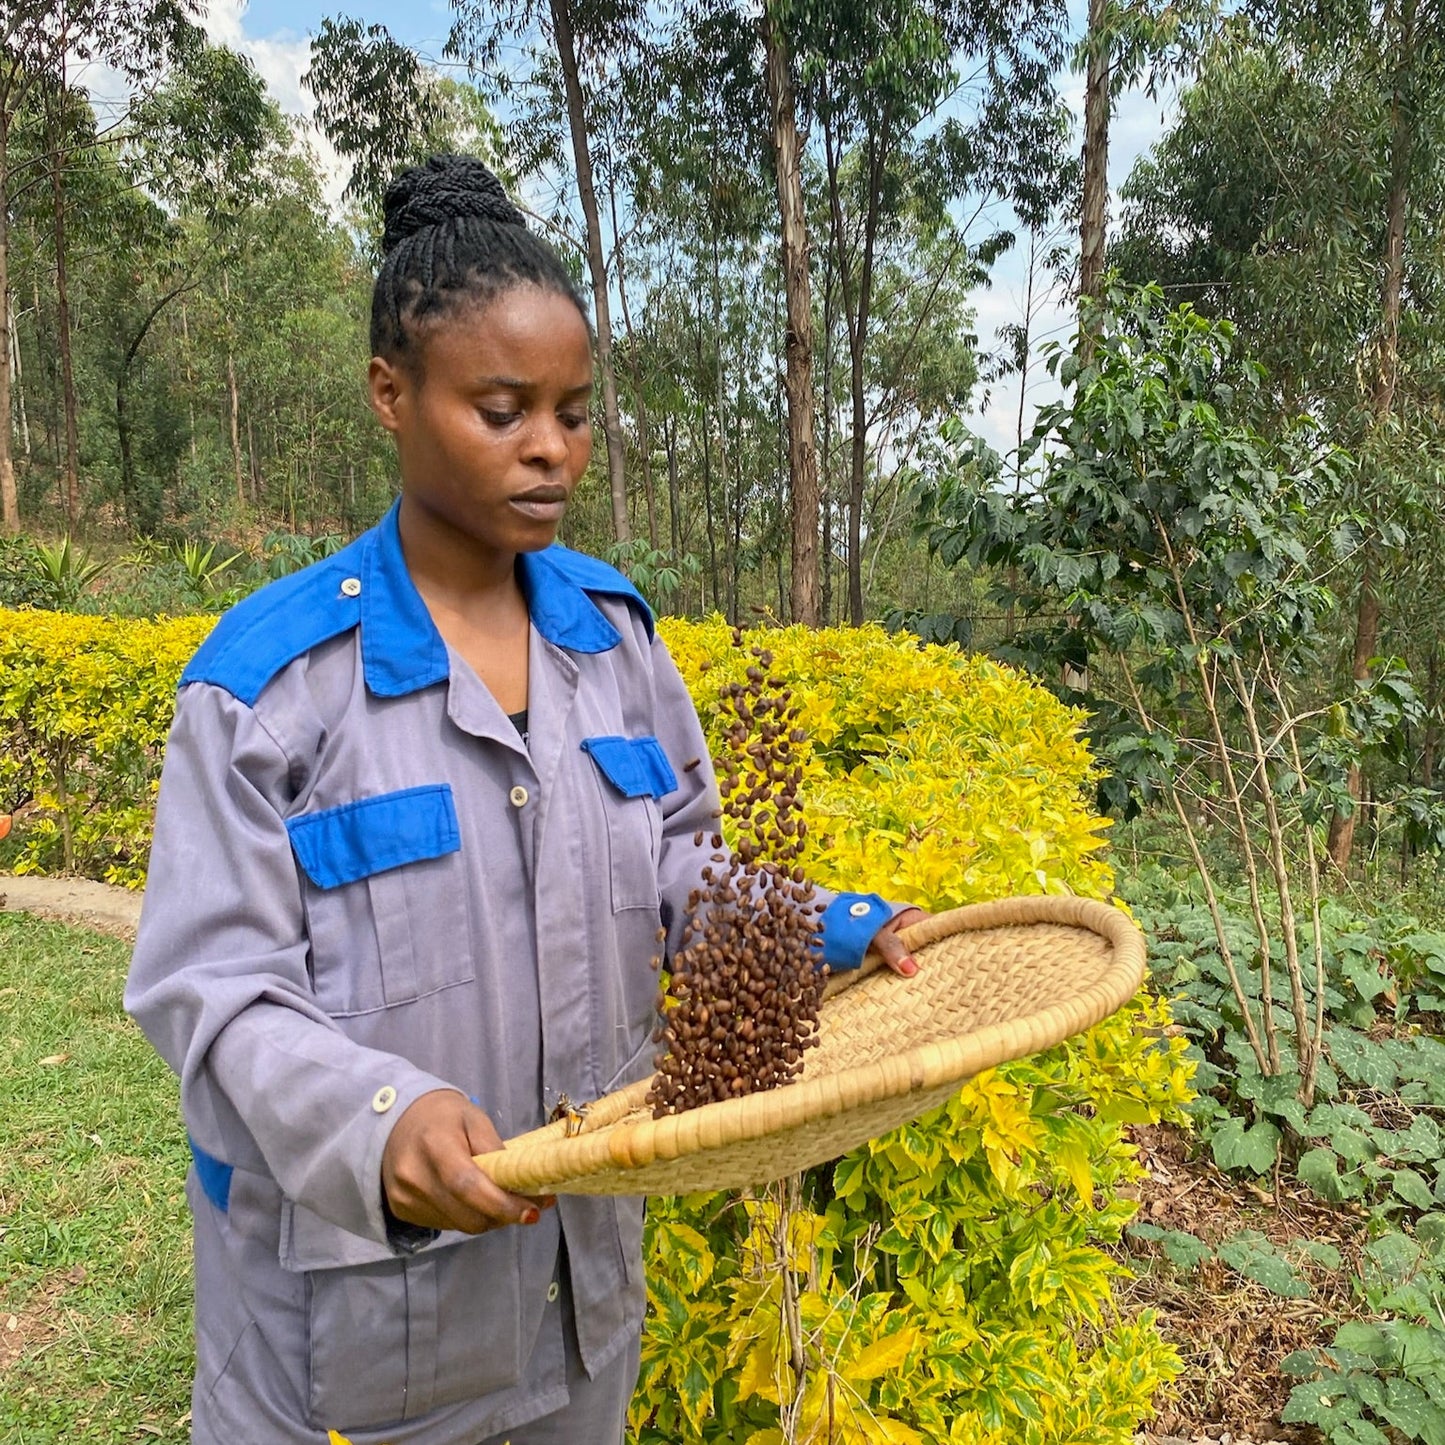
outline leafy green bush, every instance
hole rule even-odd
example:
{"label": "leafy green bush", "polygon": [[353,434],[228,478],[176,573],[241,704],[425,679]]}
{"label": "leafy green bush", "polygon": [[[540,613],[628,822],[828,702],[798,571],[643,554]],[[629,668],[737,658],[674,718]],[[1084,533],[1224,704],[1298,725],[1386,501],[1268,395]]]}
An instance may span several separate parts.
{"label": "leafy green bush", "polygon": [[37,562],[34,544],[25,537],[0,537],[0,607],[38,607],[50,604],[51,591]]}

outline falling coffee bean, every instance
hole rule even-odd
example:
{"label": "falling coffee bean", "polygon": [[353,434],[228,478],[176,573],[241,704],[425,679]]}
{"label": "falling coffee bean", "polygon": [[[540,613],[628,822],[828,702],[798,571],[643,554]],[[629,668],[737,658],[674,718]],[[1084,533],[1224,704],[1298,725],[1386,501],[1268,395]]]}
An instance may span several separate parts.
{"label": "falling coffee bean", "polygon": [[[732,852],[725,851],[721,832],[712,833],[713,858],[700,874],[706,886],[691,893],[681,949],[674,958],[660,1006],[670,1023],[656,1038],[668,1046],[656,1056],[656,1073],[647,1099],[656,1117],[786,1084],[801,1075],[805,1053],[817,1044],[818,1010],[827,971],[817,964],[818,903],[799,863],[806,836],[797,796],[804,773],[797,751],[808,736],[798,724],[802,708],[771,670],[775,659],[767,648],[752,646],[744,683],[730,683],[721,690],[726,748],[715,764],[725,814],[734,824],[739,842]],[[744,647],[741,631],[733,631],[734,647]],[[701,847],[705,834],[699,831],[693,845]]]}

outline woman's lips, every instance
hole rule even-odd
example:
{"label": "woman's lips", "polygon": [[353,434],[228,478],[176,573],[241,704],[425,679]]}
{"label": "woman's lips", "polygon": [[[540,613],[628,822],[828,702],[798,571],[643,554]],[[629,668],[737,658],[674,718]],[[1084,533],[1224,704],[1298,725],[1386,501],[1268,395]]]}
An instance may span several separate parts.
{"label": "woman's lips", "polygon": [[567,504],[567,494],[564,490],[540,489],[510,498],[510,505],[532,520],[547,522],[560,521]]}

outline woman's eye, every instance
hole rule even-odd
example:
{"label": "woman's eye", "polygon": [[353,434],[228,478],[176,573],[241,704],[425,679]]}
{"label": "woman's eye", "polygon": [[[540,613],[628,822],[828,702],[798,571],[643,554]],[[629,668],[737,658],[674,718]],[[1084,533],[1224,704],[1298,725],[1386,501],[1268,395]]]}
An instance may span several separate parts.
{"label": "woman's eye", "polygon": [[495,426],[505,426],[515,421],[520,414],[519,412],[494,410],[482,407],[481,414],[488,423]]}
{"label": "woman's eye", "polygon": [[586,411],[576,412],[560,413],[559,418],[566,427],[573,429],[583,427],[588,425],[590,421],[590,414]]}

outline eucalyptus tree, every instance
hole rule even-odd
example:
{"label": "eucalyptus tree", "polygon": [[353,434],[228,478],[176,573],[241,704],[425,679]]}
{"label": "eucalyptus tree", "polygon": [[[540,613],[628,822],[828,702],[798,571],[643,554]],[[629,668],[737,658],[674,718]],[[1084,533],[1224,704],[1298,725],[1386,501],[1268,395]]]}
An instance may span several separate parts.
{"label": "eucalyptus tree", "polygon": [[[127,398],[132,365],[152,325],[165,307],[199,285],[199,274],[207,265],[217,268],[226,294],[231,289],[227,253],[239,217],[266,197],[262,174],[271,157],[290,143],[290,133],[250,61],[227,49],[207,46],[197,53],[136,110],[136,133],[126,152],[132,171],[167,206],[168,218],[188,216],[199,224],[177,248],[160,247],[172,254],[172,266],[161,276],[155,299],[143,312],[123,353],[116,377],[115,409],[122,468],[122,489],[132,516],[142,531],[152,532],[160,517],[153,501],[142,507],[132,460]],[[233,466],[238,499],[244,505],[244,483],[239,432],[239,406],[231,346],[227,350]],[[236,326],[235,316],[223,319],[228,335]]]}
{"label": "eucalyptus tree", "polygon": [[1008,197],[1021,207],[1058,205],[1068,172],[1061,104],[1051,78],[1064,59],[1067,13],[1060,0],[1015,0],[983,8],[946,0],[916,1],[887,10],[859,3],[796,6],[793,39],[805,104],[821,132],[833,268],[837,276],[850,358],[851,440],[848,497],[848,583],[850,620],[863,621],[863,519],[867,464],[869,393],[878,380],[867,373],[879,244],[900,232],[904,212],[914,201],[938,215],[955,208],[963,221],[951,255],[943,253],[940,264],[964,269],[993,259],[1011,238],[996,235],[970,246],[970,224],[991,199]]}
{"label": "eucalyptus tree", "polygon": [[316,123],[351,169],[343,196],[356,207],[368,243],[374,250],[381,234],[383,196],[393,176],[405,166],[420,164],[433,153],[459,150],[476,155],[507,179],[500,127],[475,89],[428,65],[414,49],[396,40],[383,24],[369,24],[347,17],[327,17],[312,41],[310,63],[302,80],[316,101]]}
{"label": "eucalyptus tree", "polygon": [[[712,605],[729,612],[737,596],[736,563],[743,519],[727,510],[748,494],[742,474],[740,403],[756,400],[766,409],[756,417],[759,425],[774,425],[779,395],[778,353],[784,328],[776,315],[775,288],[781,280],[772,241],[777,234],[777,173],[769,158],[769,112],[755,19],[728,5],[688,5],[659,46],[653,63],[656,103],[641,134],[632,180],[634,225],[652,261],[653,280],[642,310],[658,374],[653,386],[682,405],[681,424],[670,432],[669,484],[682,456],[690,457],[700,498]],[[802,621],[796,573],[792,571],[783,615]],[[798,495],[790,482],[792,521],[787,549],[796,546]],[[775,470],[776,454],[760,446],[754,454]],[[692,520],[684,501],[682,544]]]}
{"label": "eucalyptus tree", "polygon": [[[1086,31],[1073,62],[1085,74],[1079,298],[1097,298],[1105,263],[1107,220],[1109,130],[1113,107],[1120,93],[1137,83],[1144,70],[1151,70],[1149,88],[1152,95],[1160,78],[1195,60],[1216,9],[1207,0],[1088,0]],[[1097,308],[1083,307],[1084,314],[1097,314]]]}
{"label": "eucalyptus tree", "polygon": [[[42,92],[61,94],[73,87],[69,69],[74,59],[101,62],[121,75],[137,96],[145,93],[175,62],[202,47],[205,38],[195,20],[201,8],[197,0],[61,0],[9,0],[0,19],[0,419],[0,526],[14,532],[19,526],[11,437],[11,369],[8,216],[21,190],[44,183],[64,165],[70,147],[64,136],[54,135],[56,151],[17,158],[10,153],[10,136],[23,107],[36,104]],[[124,114],[109,128],[106,140],[118,139],[127,124]],[[88,148],[97,138],[83,133],[79,144]]]}
{"label": "eucalyptus tree", "polygon": [[810,6],[797,0],[763,0],[760,19],[770,120],[770,135],[778,197],[782,266],[789,319],[785,336],[785,384],[788,406],[789,470],[793,502],[791,533],[792,573],[791,603],[794,619],[815,626],[820,620],[821,593],[818,572],[819,486],[814,430],[813,363],[813,312],[809,262],[809,243],[802,179],[802,147],[787,30]]}
{"label": "eucalyptus tree", "polygon": [[547,47],[547,55],[534,50],[528,84],[547,89],[553,58],[559,74],[575,181],[584,222],[585,251],[593,295],[613,530],[618,543],[630,540],[623,437],[614,360],[610,281],[601,213],[595,183],[589,95],[583,89],[581,73],[607,75],[622,57],[639,46],[648,11],[641,0],[533,0],[519,0],[501,9],[477,0],[453,0],[454,23],[445,49],[451,58],[464,61],[476,76],[507,84],[501,57],[504,44],[517,40],[530,41],[540,36]]}

